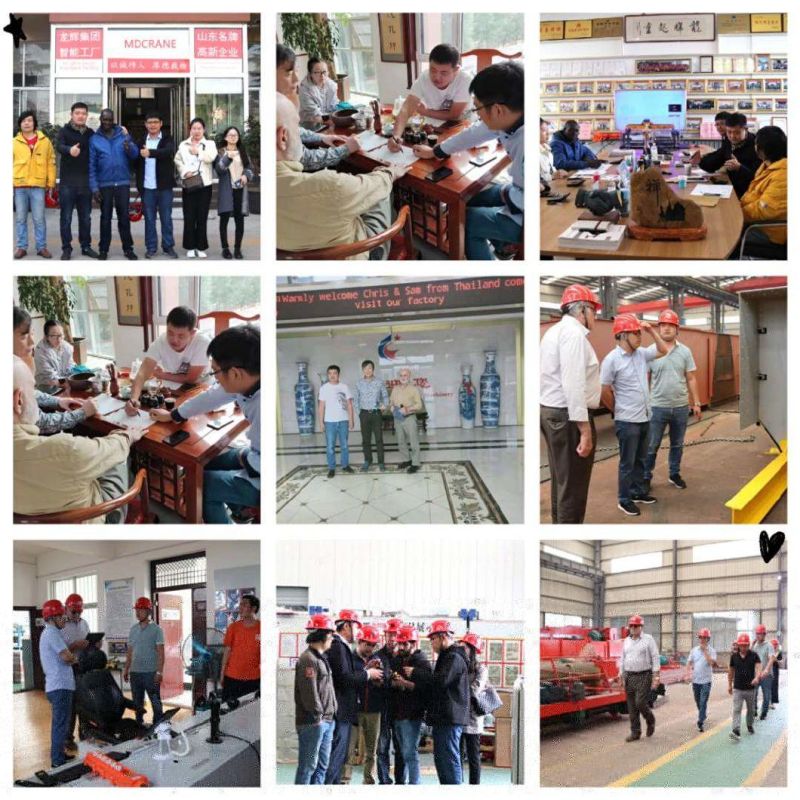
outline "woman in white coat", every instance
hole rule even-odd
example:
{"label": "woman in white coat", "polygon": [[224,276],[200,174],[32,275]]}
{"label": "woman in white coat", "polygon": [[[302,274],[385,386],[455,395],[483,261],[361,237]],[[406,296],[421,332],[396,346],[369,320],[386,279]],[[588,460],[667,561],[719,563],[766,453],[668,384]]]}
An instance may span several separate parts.
{"label": "woman in white coat", "polygon": [[474,785],[480,784],[481,762],[480,739],[484,729],[484,715],[478,714],[472,701],[486,686],[488,682],[488,671],[486,666],[478,657],[482,652],[483,642],[477,634],[469,632],[460,639],[461,644],[467,651],[469,658],[468,674],[470,682],[470,718],[469,725],[465,726],[462,733],[462,738],[465,745],[469,769],[469,784]]}
{"label": "woman in white coat", "polygon": [[300,110],[300,119],[303,124],[318,124],[323,121],[323,117],[334,112],[339,104],[337,83],[328,77],[328,68],[326,62],[313,56],[308,62],[308,73],[299,86]]}
{"label": "woman in white coat", "polygon": [[182,193],[183,213],[184,217],[183,242],[187,258],[206,258],[206,251],[209,247],[207,235],[207,222],[211,202],[213,173],[212,165],[217,155],[217,148],[214,142],[205,138],[205,121],[198,117],[191,120],[188,138],[180,143],[174,161],[183,184]]}

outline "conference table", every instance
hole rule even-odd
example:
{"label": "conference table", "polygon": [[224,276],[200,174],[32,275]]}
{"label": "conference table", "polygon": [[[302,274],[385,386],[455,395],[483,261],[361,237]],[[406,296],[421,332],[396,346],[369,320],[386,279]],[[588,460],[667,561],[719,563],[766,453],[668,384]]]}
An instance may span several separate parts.
{"label": "conference table", "polygon": [[[578,190],[590,188],[589,178],[581,187],[567,187],[566,178],[551,181],[551,194],[570,192],[570,197],[564,202],[548,206],[546,196],[541,197],[541,223],[540,254],[546,256],[586,259],[699,260],[723,260],[728,258],[737,246],[743,227],[743,216],[739,200],[734,190],[729,199],[721,198],[716,206],[702,208],[707,232],[706,238],[692,241],[645,241],[626,237],[616,251],[597,251],[560,245],[559,237],[578,217],[584,210],[575,206],[575,197]],[[665,178],[681,175],[684,170],[678,150],[669,163],[662,161],[660,168]],[[668,184],[678,197],[689,199],[697,182],[689,182],[684,190],[674,183]],[[616,166],[611,166],[606,175],[618,174]],[[641,152],[637,151],[635,164]],[[619,224],[628,221],[624,217]]]}
{"label": "conference table", "polygon": [[[230,403],[220,409],[193,417],[182,423],[155,422],[147,428],[146,434],[132,446],[134,471],[141,467],[147,468],[151,499],[172,509],[191,524],[201,524],[204,468],[215,457],[225,450],[250,424],[235,403]],[[103,436],[120,428],[98,414],[83,421],[78,427],[91,436]],[[188,399],[201,393],[210,387],[201,385],[184,390],[180,389],[170,390],[169,395],[175,398],[177,408]],[[174,447],[163,443],[164,438],[180,429],[189,432],[189,438]],[[76,391],[64,382],[64,392],[59,396],[98,399],[87,391]],[[233,416],[232,422],[217,430],[208,426],[213,419],[217,421]],[[144,416],[148,411],[144,408],[139,413]]]}
{"label": "conference table", "polygon": [[[396,182],[394,190],[397,207],[408,204],[411,208],[414,234],[431,245],[445,252],[450,260],[465,260],[465,235],[467,203],[505,169],[512,162],[498,140],[490,140],[479,147],[453,154],[445,160],[431,159],[419,159],[412,164],[408,173]],[[349,156],[343,163],[349,171],[360,173],[370,172],[382,163],[367,152],[359,151]],[[470,122],[460,121],[435,128],[433,132],[440,144],[469,127]],[[454,173],[435,184],[426,177],[440,167],[449,167]],[[483,166],[476,166],[469,161],[479,154],[490,154],[496,152],[497,157]],[[320,132],[344,136],[352,135],[353,129],[331,127]]]}

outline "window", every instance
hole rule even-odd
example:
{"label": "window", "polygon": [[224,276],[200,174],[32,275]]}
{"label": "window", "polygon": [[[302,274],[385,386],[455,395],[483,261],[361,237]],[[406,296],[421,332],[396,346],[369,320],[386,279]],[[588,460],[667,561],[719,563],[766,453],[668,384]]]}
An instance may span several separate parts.
{"label": "window", "polygon": [[102,84],[101,79],[89,78],[57,78],[55,84],[55,93],[54,124],[63,125],[69,121],[71,105],[78,101],[85,102],[89,108],[87,122],[88,126],[95,129],[99,128],[99,115],[102,108]]}
{"label": "window", "polygon": [[40,128],[50,122],[49,111],[50,51],[49,42],[28,42],[20,42],[20,47],[14,50],[13,62],[14,108],[14,125],[17,117],[23,111],[32,110],[36,113]]}
{"label": "window", "polygon": [[656,552],[616,558],[611,559],[609,572],[612,574],[617,573],[657,568],[663,566],[663,552]]}
{"label": "window", "polygon": [[586,563],[582,557],[566,551],[547,545],[542,545],[543,552],[581,564]]}
{"label": "window", "polygon": [[376,60],[375,49],[378,43],[373,33],[372,20],[369,14],[344,14],[336,14],[336,23],[339,30],[339,43],[335,52],[335,64],[337,72],[349,75],[351,93],[368,98],[378,98],[379,92],[376,69]]}
{"label": "window", "polygon": [[195,114],[204,120],[206,125],[206,137],[212,139],[220,135],[229,125],[235,125],[240,131],[244,131],[244,113],[243,82],[241,78],[197,78],[195,82]]}
{"label": "window", "polygon": [[154,592],[163,589],[174,589],[181,587],[199,585],[205,585],[206,581],[207,567],[206,556],[202,553],[197,553],[175,558],[152,562],[152,587]]}
{"label": "window", "polygon": [[547,612],[544,613],[544,625],[547,627],[582,626],[582,617],[575,615],[569,615]]}
{"label": "window", "polygon": [[[419,33],[419,54],[425,62],[431,50],[437,45],[443,43],[451,44],[463,52],[475,49],[496,49],[509,54],[523,51],[524,38],[524,15],[503,13],[453,13],[431,14],[422,13],[418,15],[417,26]],[[465,68],[474,71],[474,65],[465,64]]]}
{"label": "window", "polygon": [[286,586],[277,586],[277,607],[284,609],[291,609],[297,611],[308,611],[308,587]]}
{"label": "window", "polygon": [[749,540],[738,540],[734,541],[727,541],[695,546],[692,549],[692,559],[693,563],[740,558],[754,557],[758,553],[754,552],[753,543]]}
{"label": "window", "polygon": [[74,293],[75,301],[71,320],[74,336],[84,337],[87,341],[87,352],[93,357],[114,360],[114,350],[111,313],[109,306],[109,279],[102,277],[85,279],[73,278],[68,279],[68,283]]}
{"label": "window", "polygon": [[78,593],[83,599],[84,608],[82,616],[89,626],[90,631],[98,631],[98,577],[96,573],[88,575],[50,580],[49,596],[64,601],[69,594]]}

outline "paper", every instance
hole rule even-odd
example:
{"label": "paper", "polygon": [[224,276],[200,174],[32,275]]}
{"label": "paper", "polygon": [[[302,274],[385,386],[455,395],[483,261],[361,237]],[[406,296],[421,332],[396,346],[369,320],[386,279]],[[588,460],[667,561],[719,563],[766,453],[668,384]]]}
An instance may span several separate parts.
{"label": "paper", "polygon": [[405,146],[402,147],[401,151],[396,153],[389,150],[388,145],[384,144],[383,146],[369,152],[369,157],[384,163],[396,165],[405,166],[415,163],[418,159],[413,153],[412,149]]}
{"label": "paper", "polygon": [[379,148],[387,143],[387,138],[372,131],[364,131],[355,137],[359,140],[362,150],[366,152]]}
{"label": "paper", "polygon": [[714,196],[729,199],[733,191],[733,186],[730,184],[698,184],[691,193],[692,196]]}
{"label": "paper", "polygon": [[166,380],[161,380],[162,387],[172,390],[176,390],[180,388],[183,384],[183,383]]}
{"label": "paper", "polygon": [[104,394],[103,394],[91,399],[97,408],[97,413],[102,416],[110,413],[124,407],[126,401]]}
{"label": "paper", "polygon": [[702,196],[697,198],[694,202],[699,206],[707,208],[711,208],[716,207],[719,203],[720,198],[715,196]]}
{"label": "paper", "polygon": [[607,163],[603,163],[597,168],[590,168],[579,170],[569,177],[575,177],[592,178],[595,174],[604,175],[609,170],[611,165]]}
{"label": "paper", "polygon": [[136,416],[129,416],[123,408],[109,414],[104,417],[105,421],[111,424],[128,429],[146,429],[156,422],[151,418],[148,413],[140,410]]}

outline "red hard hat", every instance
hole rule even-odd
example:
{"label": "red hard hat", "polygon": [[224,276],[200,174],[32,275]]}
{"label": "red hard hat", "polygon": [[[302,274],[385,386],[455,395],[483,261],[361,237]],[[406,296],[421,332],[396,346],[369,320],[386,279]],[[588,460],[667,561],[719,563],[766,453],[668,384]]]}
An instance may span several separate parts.
{"label": "red hard hat", "polygon": [[698,635],[697,633],[698,638],[711,638],[711,634],[709,630],[710,629],[704,628],[699,630]]}
{"label": "red hard hat", "polygon": [[602,307],[597,296],[587,287],[577,284],[572,284],[564,289],[562,295],[560,304],[562,308],[566,305],[575,302],[585,302],[592,303],[597,311]]}
{"label": "red hard hat", "polygon": [[665,323],[674,325],[679,327],[680,325],[679,318],[676,312],[671,309],[665,309],[660,312],[658,319],[658,323]]}
{"label": "red hard hat", "polygon": [[76,593],[71,593],[66,599],[65,604],[64,604],[67,610],[72,610],[83,611],[83,600],[81,596]]}
{"label": "red hard hat", "polygon": [[771,642],[774,648],[779,646],[779,642],[778,639],[772,639]]}
{"label": "red hard hat", "polygon": [[43,618],[47,620],[54,617],[64,616],[65,612],[64,606],[59,599],[49,599],[43,605]]}
{"label": "red hard hat", "polygon": [[305,629],[309,631],[316,630],[335,631],[335,624],[332,618],[328,614],[322,613],[316,613],[311,616],[306,624]]}
{"label": "red hard hat", "polygon": [[483,648],[483,644],[481,638],[476,634],[472,632],[468,632],[462,637],[460,641],[467,644],[471,645],[476,651],[479,655],[481,653]]}
{"label": "red hard hat", "polygon": [[408,642],[418,642],[419,638],[417,629],[413,626],[409,625],[403,625],[397,633],[397,638],[396,640],[398,644]]}
{"label": "red hard hat", "polygon": [[400,618],[391,618],[386,621],[384,629],[386,633],[398,633],[401,627],[403,627],[403,622]]}
{"label": "red hard hat", "polygon": [[152,603],[150,599],[146,597],[138,597],[133,607],[136,610],[144,609],[148,610],[152,610]]}
{"label": "red hard hat", "polygon": [[635,315],[628,313],[619,314],[614,320],[612,330],[614,335],[625,332],[637,332],[641,330],[640,322]]}
{"label": "red hard hat", "polygon": [[756,626],[755,631],[756,634],[766,634],[766,627],[762,624],[760,624]]}
{"label": "red hard hat", "polygon": [[750,639],[749,634],[743,633],[738,636],[736,643],[739,645],[745,645],[750,646]]}
{"label": "red hard hat", "polygon": [[442,634],[453,635],[453,631],[448,620],[440,619],[432,622],[429,628],[427,635],[429,637],[436,634]]}
{"label": "red hard hat", "polygon": [[357,638],[358,641],[365,641],[371,644],[378,644],[380,641],[380,633],[377,627],[370,624],[361,626]]}
{"label": "red hard hat", "polygon": [[638,615],[634,615],[629,618],[628,622],[628,626],[637,625],[643,626],[644,622],[642,617]]}
{"label": "red hard hat", "polygon": [[362,624],[357,613],[353,610],[349,609],[342,609],[336,619],[336,623],[345,622],[350,622],[361,627]]}

